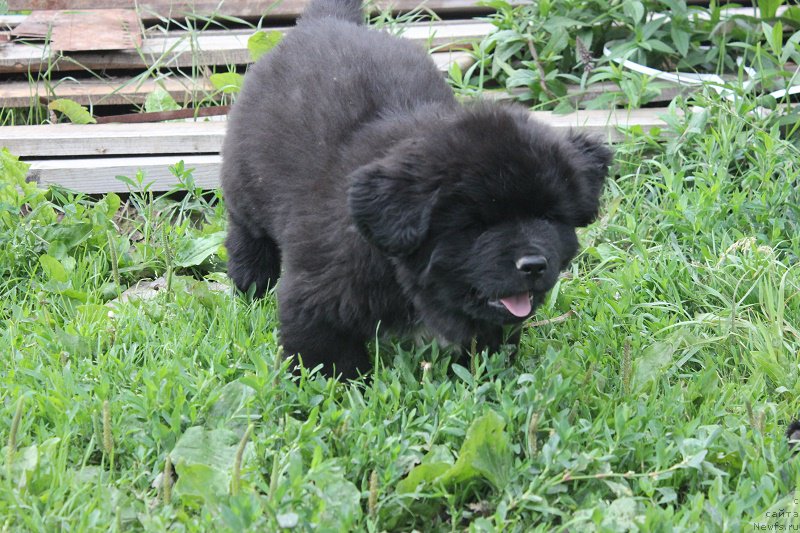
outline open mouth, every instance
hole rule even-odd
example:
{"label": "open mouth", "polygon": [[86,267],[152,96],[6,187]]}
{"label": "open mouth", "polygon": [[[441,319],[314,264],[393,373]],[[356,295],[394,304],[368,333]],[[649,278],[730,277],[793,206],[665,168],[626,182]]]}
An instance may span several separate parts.
{"label": "open mouth", "polygon": [[528,316],[532,312],[531,296],[529,292],[525,292],[494,300],[488,302],[490,306],[507,310],[508,312],[517,317],[523,318]]}

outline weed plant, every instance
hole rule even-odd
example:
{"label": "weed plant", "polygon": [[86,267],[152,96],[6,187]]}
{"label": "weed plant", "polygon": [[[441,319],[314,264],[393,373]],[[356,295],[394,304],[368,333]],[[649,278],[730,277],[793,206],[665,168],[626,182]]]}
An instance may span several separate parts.
{"label": "weed plant", "polygon": [[[463,92],[496,85],[511,91],[518,98],[543,108],[569,111],[578,104],[585,108],[639,107],[652,101],[673,85],[649,78],[622,68],[618,62],[627,60],[667,72],[711,73],[735,80],[754,75],[745,88],[756,93],[764,93],[796,84],[797,44],[800,39],[800,7],[783,5],[783,0],[754,1],[759,10],[733,12],[738,5],[712,1],[709,6],[694,5],[683,0],[588,0],[544,1],[515,5],[503,0],[489,0],[486,4],[497,11],[487,19],[498,28],[475,48],[476,64],[464,72],[451,72],[452,84]],[[592,91],[592,87],[604,83],[601,89]]]}

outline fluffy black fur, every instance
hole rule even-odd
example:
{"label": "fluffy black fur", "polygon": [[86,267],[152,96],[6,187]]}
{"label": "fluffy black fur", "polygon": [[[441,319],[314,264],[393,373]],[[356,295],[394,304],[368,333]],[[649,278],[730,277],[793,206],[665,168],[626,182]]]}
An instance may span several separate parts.
{"label": "fluffy black fur", "polygon": [[786,434],[788,441],[790,449],[793,449],[794,453],[798,453],[798,443],[800,443],[800,420],[793,420],[790,424],[787,429]]}
{"label": "fluffy black fur", "polygon": [[[423,326],[448,341],[467,347],[474,338],[480,348],[498,349],[503,341],[503,326],[521,322],[538,305],[578,249],[574,227],[587,225],[596,217],[601,189],[612,157],[608,147],[580,133],[561,133],[531,120],[525,108],[486,103],[460,106],[427,53],[416,44],[361,26],[363,16],[359,0],[314,0],[294,30],[249,72],[230,118],[225,144],[222,181],[229,214],[228,273],[242,291],[254,286],[260,297],[280,277],[278,295],[282,342],[287,354],[300,354],[307,368],[322,363],[349,378],[370,365],[365,343],[379,330],[401,332]],[[532,308],[520,318],[500,300],[515,295],[519,312],[521,295],[529,300]]]}

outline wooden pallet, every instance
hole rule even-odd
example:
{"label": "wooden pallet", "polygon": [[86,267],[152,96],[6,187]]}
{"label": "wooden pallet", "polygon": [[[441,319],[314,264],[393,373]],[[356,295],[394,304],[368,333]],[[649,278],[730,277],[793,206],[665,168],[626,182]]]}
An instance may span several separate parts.
{"label": "wooden pallet", "polygon": [[[218,0],[8,0],[8,10],[80,9],[121,8],[138,10],[142,19],[148,21],[189,16],[195,16],[204,18],[221,17],[254,18],[266,16],[272,18],[293,19],[299,17],[310,0],[226,0],[222,3]],[[429,10],[441,15],[449,14],[472,15],[489,12],[491,8],[481,5],[480,0],[380,0],[368,3],[372,13],[389,10],[394,13],[411,11],[419,9]],[[518,0],[512,3],[524,3]]]}
{"label": "wooden pallet", "polygon": [[[213,188],[218,186],[221,159],[219,154],[226,126],[225,121],[180,123],[136,124],[22,126],[1,128],[3,146],[31,163],[30,178],[44,184],[53,184],[88,193],[127,192],[128,187],[115,176],[134,177],[139,170],[144,172],[153,189],[159,191],[170,190],[178,181],[168,171],[170,165],[183,161],[186,167],[194,169],[193,176],[199,186]],[[642,109],[631,111],[582,111],[565,115],[556,115],[550,112],[533,112],[532,116],[558,129],[577,128],[616,142],[625,136],[624,130],[637,125],[645,131],[666,126],[660,117],[664,109]]]}
{"label": "wooden pallet", "polygon": [[[206,78],[189,78],[177,74],[157,79],[143,79],[139,76],[123,77],[118,76],[84,79],[70,77],[32,83],[25,81],[11,81],[0,83],[0,108],[27,108],[38,100],[45,99],[67,98],[75,101],[82,105],[100,106],[107,105],[131,105],[142,104],[150,93],[160,87],[168,92],[177,103],[197,102],[216,91]],[[463,71],[474,63],[474,59],[469,52],[448,51],[431,53],[431,57],[439,69],[445,74],[454,62]]]}
{"label": "wooden pallet", "polygon": [[[63,55],[53,54],[46,45],[13,43],[0,47],[0,73],[36,73],[45,70],[61,72],[119,70],[140,70],[153,67],[170,68],[241,65],[250,63],[251,59],[247,47],[247,40],[255,31],[249,30],[217,31],[201,31],[195,35],[185,32],[173,32],[147,35],[140,49]],[[415,23],[404,26],[402,36],[438,51],[468,48],[488,34],[494,26],[487,23],[468,21],[431,23]],[[276,28],[282,32],[289,28]]]}
{"label": "wooden pallet", "polygon": [[[140,75],[120,76],[99,76],[87,79],[70,76],[87,69],[97,72],[122,71],[142,71],[159,65],[159,71],[191,67],[201,70],[245,65],[251,62],[247,41],[255,30],[212,30],[193,35],[184,30],[148,35],[140,51],[88,52],[84,54],[59,56],[48,66],[49,51],[45,45],[26,45],[15,43],[0,47],[0,72],[19,72],[22,68],[35,72],[50,68],[56,72],[49,80],[33,82],[25,80],[7,81],[0,84],[0,108],[28,107],[39,99],[69,98],[83,105],[124,105],[141,104],[156,87],[163,87],[177,102],[184,103],[201,99],[214,92],[206,77],[189,78],[184,75],[168,75],[155,80]],[[473,57],[465,51],[491,31],[491,24],[473,21],[411,23],[404,25],[400,31],[402,36],[432,50],[432,58],[440,69],[446,73],[454,62],[463,70],[473,63]],[[290,28],[284,27],[276,30],[284,32]]]}

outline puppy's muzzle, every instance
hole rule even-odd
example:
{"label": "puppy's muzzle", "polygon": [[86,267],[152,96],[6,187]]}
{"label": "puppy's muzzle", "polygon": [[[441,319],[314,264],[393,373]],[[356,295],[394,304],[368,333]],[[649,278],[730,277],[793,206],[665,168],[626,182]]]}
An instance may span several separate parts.
{"label": "puppy's muzzle", "polygon": [[548,264],[546,257],[539,255],[529,255],[519,258],[516,262],[516,268],[523,273],[533,276],[539,276],[546,271]]}

